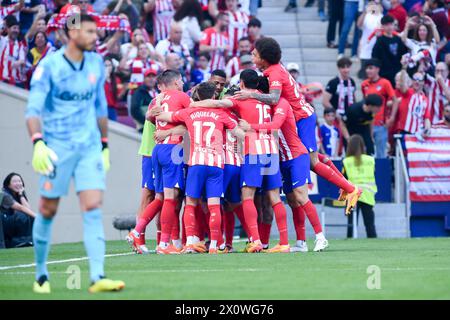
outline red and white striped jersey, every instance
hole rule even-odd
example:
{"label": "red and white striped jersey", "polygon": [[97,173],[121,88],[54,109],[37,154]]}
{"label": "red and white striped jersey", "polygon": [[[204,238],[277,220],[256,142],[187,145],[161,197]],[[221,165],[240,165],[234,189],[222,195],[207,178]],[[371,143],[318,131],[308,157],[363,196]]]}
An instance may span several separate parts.
{"label": "red and white striped jersey", "polygon": [[315,112],[313,107],[307,102],[303,94],[301,93],[299,85],[289,72],[285,68],[282,64],[275,64],[264,70],[263,74],[267,77],[269,82],[270,90],[281,90],[281,97],[285,98],[288,101],[292,108],[295,116],[296,121],[311,116]]}
{"label": "red and white striped jersey", "polygon": [[0,30],[3,26],[3,21],[5,17],[16,12],[16,4],[12,4],[14,5],[4,6],[0,6]]}
{"label": "red and white striped jersey", "polygon": [[400,104],[398,114],[399,112],[398,126],[397,128],[403,131],[413,134],[419,131],[424,125],[425,113],[426,115],[428,104],[428,99],[423,92],[417,93],[411,89],[403,96]]}
{"label": "red and white striped jersey", "polygon": [[96,46],[96,52],[102,56],[103,57],[104,57],[109,54],[108,48],[106,43],[103,43],[98,40],[97,39]]}
{"label": "red and white striped jersey", "polygon": [[294,159],[303,154],[307,154],[308,152],[298,136],[295,118],[292,109],[286,99],[280,98],[278,105],[272,106],[273,116],[273,122],[261,124],[252,124],[251,127],[255,130],[278,130],[279,140],[279,145],[281,161],[286,161]]}
{"label": "red and white striped jersey", "polygon": [[139,58],[131,60],[130,66],[131,72],[129,86],[129,90],[134,90],[144,83],[144,75],[147,70],[152,69],[159,73],[162,69],[161,65],[149,59],[145,61]]}
{"label": "red and white striped jersey", "polygon": [[231,59],[228,62],[226,66],[225,71],[227,75],[227,77],[231,79],[231,78],[237,74],[238,74],[241,69],[241,66],[239,57],[236,56]]}
{"label": "red and white striped jersey", "polygon": [[[165,95],[161,103],[161,107],[164,112],[175,112],[189,107],[191,100],[189,96],[182,91],[172,90],[162,91]],[[179,125],[179,123],[173,122],[157,121],[159,120],[154,121],[155,119],[150,120],[155,123],[156,130],[168,130],[175,127]],[[173,135],[171,134],[162,141],[156,143],[161,144],[180,144],[183,140],[183,136],[179,135]],[[152,109],[155,105],[155,99],[153,99],[149,106],[148,110]]]}
{"label": "red and white striped jersey", "polygon": [[172,121],[185,123],[189,133],[190,141],[190,149],[189,166],[199,165],[212,166],[223,168],[224,164],[223,139],[225,129],[233,129],[237,126],[237,122],[229,117],[229,113],[221,109],[201,108],[188,108],[176,112],[172,114]]}
{"label": "red and white striped jersey", "polygon": [[[229,40],[226,33],[221,33],[216,31],[215,27],[211,27],[204,30],[202,36],[202,40],[200,41],[200,45],[205,45],[213,47],[225,46],[229,45]],[[210,71],[213,71],[217,69],[225,69],[225,50],[219,49],[221,50],[215,50],[210,52],[211,58],[209,66],[210,66]]]}
{"label": "red and white striped jersey", "polygon": [[[241,100],[227,99],[233,102],[232,110],[235,111],[240,118],[246,121],[250,124],[260,124],[269,123],[272,121],[271,114],[271,107],[262,103],[255,99]],[[278,154],[278,149],[276,140],[271,131],[269,130],[264,131],[260,130],[261,131],[250,131],[246,133],[244,144],[244,155],[257,155]]]}
{"label": "red and white striped jersey", "polygon": [[172,0],[156,0],[155,5],[153,16],[153,20],[154,40],[156,44],[159,41],[167,38],[169,34],[171,21],[175,12],[172,4]]}
{"label": "red and white striped jersey", "polygon": [[21,83],[26,81],[25,63],[19,67],[14,67],[13,64],[19,61],[26,62],[27,48],[26,43],[23,41],[14,40],[16,41],[10,41],[8,36],[0,37],[0,79],[8,82],[12,84]]}
{"label": "red and white striped jersey", "polygon": [[238,43],[240,38],[248,36],[248,29],[249,17],[244,11],[239,10],[234,12],[227,11],[230,20],[229,25],[228,32],[228,36],[232,50],[231,49],[230,55],[235,56],[238,54]]}
{"label": "red and white striped jersey", "polygon": [[[232,134],[231,130],[224,130],[224,140],[225,164],[237,166],[241,166],[242,160],[241,155],[239,151],[239,142],[237,138]],[[224,110],[233,121],[238,125],[239,118],[232,112],[228,110]]]}
{"label": "red and white striped jersey", "polygon": [[[426,80],[427,86],[428,98],[430,106],[429,111],[426,116],[430,120],[432,124],[436,123],[443,118],[443,111],[444,107],[448,101],[444,93],[442,86],[431,76],[427,75]],[[450,82],[449,78],[444,80],[446,86],[450,88]]]}

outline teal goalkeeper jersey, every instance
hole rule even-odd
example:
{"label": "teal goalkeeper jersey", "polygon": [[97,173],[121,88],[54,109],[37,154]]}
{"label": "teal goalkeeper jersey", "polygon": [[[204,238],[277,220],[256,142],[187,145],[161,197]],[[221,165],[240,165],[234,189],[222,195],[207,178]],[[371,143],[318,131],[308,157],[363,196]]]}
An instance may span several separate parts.
{"label": "teal goalkeeper jersey", "polygon": [[100,143],[100,133],[97,122],[98,117],[107,117],[107,105],[104,88],[105,76],[104,65],[101,56],[93,52],[84,52],[84,57],[81,63],[75,63],[69,60],[64,54],[65,46],[53,54],[44,58],[34,72],[31,82],[31,86],[26,113],[27,118],[38,117],[42,119],[44,139],[48,141],[62,141],[67,144],[80,147]]}

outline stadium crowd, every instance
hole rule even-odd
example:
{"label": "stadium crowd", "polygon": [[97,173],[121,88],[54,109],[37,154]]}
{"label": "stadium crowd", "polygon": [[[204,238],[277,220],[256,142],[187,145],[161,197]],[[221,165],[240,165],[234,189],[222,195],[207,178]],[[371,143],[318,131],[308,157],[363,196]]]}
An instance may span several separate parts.
{"label": "stadium crowd", "polygon": [[[263,4],[257,0],[98,0],[94,1],[80,0],[2,0],[0,14],[0,26],[3,31],[0,44],[0,79],[4,82],[28,89],[31,76],[42,59],[68,42],[62,26],[66,18],[72,13],[81,12],[96,15],[99,30],[96,51],[104,57],[106,72],[105,92],[107,97],[109,118],[137,128],[141,133],[144,125],[146,107],[157,94],[156,76],[166,69],[178,70],[183,74],[184,91],[188,92],[193,86],[210,79],[226,91],[228,87],[239,83],[239,73],[246,69],[256,69],[250,55],[255,43],[261,36],[261,22],[257,17],[257,9]],[[338,75],[327,83],[323,92],[324,117],[334,117],[332,121],[325,121],[318,129],[321,143],[320,150],[331,156],[342,156],[351,133],[348,129],[346,113],[347,108],[356,103],[356,90],[361,89],[364,97],[373,92],[382,96],[382,109],[374,116],[373,131],[357,130],[364,138],[368,152],[382,158],[393,154],[393,133],[415,133],[443,120],[443,110],[449,99],[449,71],[450,57],[448,0],[394,0],[390,1],[338,0],[328,1],[328,18],[325,13],[325,0],[318,0],[319,14],[324,21],[328,19],[327,48],[338,48]],[[359,89],[350,75],[351,64],[360,59],[361,68],[357,76],[364,81]],[[287,68],[297,80],[299,75],[298,63],[288,63]],[[297,1],[289,1],[286,11],[297,11]],[[347,43],[350,30],[354,26],[353,44]],[[351,47],[351,59],[344,56],[346,47]],[[308,0],[304,6],[313,6],[314,0]],[[316,98],[313,94],[307,97],[309,102]],[[337,28],[340,42],[335,42]],[[320,91],[320,84],[312,89]],[[306,94],[309,87],[303,87]]]}

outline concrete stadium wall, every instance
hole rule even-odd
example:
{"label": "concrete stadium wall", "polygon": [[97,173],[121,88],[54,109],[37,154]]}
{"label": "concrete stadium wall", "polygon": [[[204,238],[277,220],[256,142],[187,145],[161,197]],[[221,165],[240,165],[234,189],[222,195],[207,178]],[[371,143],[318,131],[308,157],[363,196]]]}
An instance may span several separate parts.
{"label": "concrete stadium wall", "polygon": [[[111,160],[111,168],[107,175],[107,189],[105,193],[103,209],[105,235],[107,240],[124,239],[125,233],[120,234],[112,225],[113,217],[121,215],[134,215],[137,211],[140,199],[141,159],[137,153],[140,141],[140,137],[133,129],[114,122],[109,122],[109,128]],[[26,128],[24,114],[28,97],[28,92],[24,90],[0,83],[0,177],[1,183],[7,174],[14,171],[22,175],[25,182],[27,193],[33,210],[37,211],[39,198],[38,189],[38,176],[31,168],[32,148]],[[82,220],[78,200],[72,184],[68,196],[62,198],[55,222],[52,240],[56,243],[81,241],[83,236],[82,227]],[[147,237],[154,238],[155,234],[154,222],[147,231]]]}

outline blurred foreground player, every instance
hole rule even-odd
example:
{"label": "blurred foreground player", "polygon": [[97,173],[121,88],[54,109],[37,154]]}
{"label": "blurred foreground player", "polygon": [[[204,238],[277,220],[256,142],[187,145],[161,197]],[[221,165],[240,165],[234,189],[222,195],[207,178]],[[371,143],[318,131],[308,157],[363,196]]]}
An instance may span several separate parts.
{"label": "blurred foreground player", "polygon": [[29,99],[26,114],[28,130],[34,145],[32,164],[34,170],[40,174],[40,190],[41,198],[39,212],[33,225],[33,237],[36,266],[36,281],[33,286],[33,291],[37,293],[50,293],[49,275],[46,265],[49,252],[53,219],[57,211],[60,197],[67,194],[71,178],[73,176],[83,215],[84,242],[89,260],[91,284],[89,292],[94,293],[104,291],[118,291],[125,287],[124,282],[107,279],[104,275],[104,266],[105,244],[101,210],[100,208],[105,187],[105,172],[109,167],[109,150],[107,146],[107,104],[104,91],[105,71],[101,56],[90,51],[94,48],[97,39],[95,19],[87,15],[77,15],[68,20],[75,23],[67,29],[69,44],[42,61],[33,74]]}

